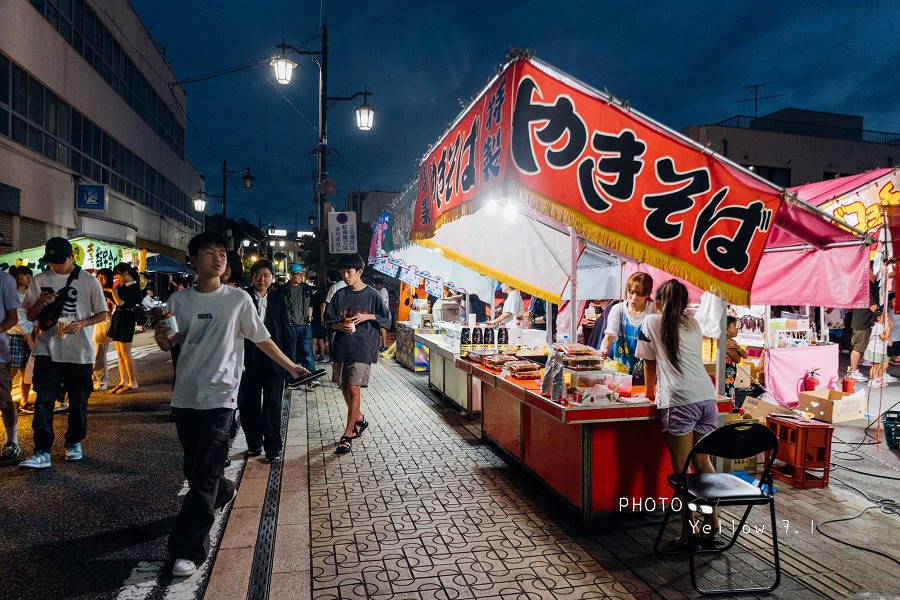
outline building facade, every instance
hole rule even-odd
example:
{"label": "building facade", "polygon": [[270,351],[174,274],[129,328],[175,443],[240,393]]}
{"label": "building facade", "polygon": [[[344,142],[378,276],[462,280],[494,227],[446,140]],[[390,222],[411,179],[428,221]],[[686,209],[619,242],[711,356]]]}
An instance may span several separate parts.
{"label": "building facade", "polygon": [[41,245],[51,236],[73,237],[82,236],[160,253],[183,262],[188,240],[202,228],[191,197],[204,186],[201,174],[185,159],[186,96],[166,60],[127,0],[3,0],[0,4],[0,231],[7,242],[0,252],[11,252]]}
{"label": "building facade", "polygon": [[682,133],[736,163],[754,170],[761,176],[782,187],[790,187],[864,172],[872,169],[895,166],[900,154],[900,134],[863,130],[863,117],[788,108],[757,118],[740,116],[712,125],[692,125],[683,129]]}

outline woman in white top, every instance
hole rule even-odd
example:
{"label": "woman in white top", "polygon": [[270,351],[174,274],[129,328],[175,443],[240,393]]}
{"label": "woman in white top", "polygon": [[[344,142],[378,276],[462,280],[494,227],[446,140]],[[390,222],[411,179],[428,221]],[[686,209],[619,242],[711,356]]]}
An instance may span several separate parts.
{"label": "woman in white top", "polygon": [[[608,356],[627,367],[630,374],[635,375],[635,368],[639,362],[635,352],[642,325],[646,317],[654,312],[654,306],[650,299],[654,282],[647,273],[637,272],[630,276],[625,287],[625,300],[610,307],[603,339],[598,350],[604,358]],[[644,384],[638,376],[637,386]]]}
{"label": "woman in white top", "polygon": [[519,317],[524,313],[524,304],[520,292],[508,284],[504,282],[501,286],[501,290],[508,295],[504,303],[500,315],[494,319],[490,321],[491,326],[506,322]]}
{"label": "woman in white top", "polygon": [[[637,355],[645,360],[646,391],[648,398],[655,398],[669,449],[673,473],[681,474],[691,448],[700,438],[717,428],[717,410],[715,389],[702,361],[703,338],[699,323],[685,312],[688,304],[688,291],[680,281],[672,279],[661,285],[656,292],[656,301],[660,314],[648,315],[644,321]],[[712,538],[718,529],[717,514],[704,515],[704,525],[709,525],[711,534],[700,535],[700,530],[694,532],[702,545],[712,544]],[[682,535],[672,543],[683,548],[692,541],[688,510],[682,510]],[[694,457],[693,468],[695,473],[714,473],[709,455],[699,454]]]}

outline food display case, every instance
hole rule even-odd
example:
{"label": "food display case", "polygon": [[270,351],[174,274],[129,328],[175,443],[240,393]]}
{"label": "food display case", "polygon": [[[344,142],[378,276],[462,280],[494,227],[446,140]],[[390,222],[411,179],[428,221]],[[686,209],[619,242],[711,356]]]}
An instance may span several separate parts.
{"label": "food display case", "polygon": [[[540,395],[540,380],[519,380],[502,376],[500,371],[458,358],[455,365],[470,375],[470,396],[479,396],[482,406],[482,437],[509,457],[524,466],[580,515],[583,525],[587,525],[598,515],[633,509],[648,499],[670,498],[672,492],[666,480],[672,471],[669,455],[657,408],[650,402],[632,398],[629,403],[610,401],[581,405],[556,403]],[[720,414],[731,412],[731,401],[720,396],[718,406]]]}

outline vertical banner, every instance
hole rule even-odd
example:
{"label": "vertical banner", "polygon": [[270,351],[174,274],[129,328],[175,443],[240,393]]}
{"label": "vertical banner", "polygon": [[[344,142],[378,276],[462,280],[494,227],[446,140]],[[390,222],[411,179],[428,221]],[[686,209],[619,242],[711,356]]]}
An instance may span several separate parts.
{"label": "vertical banner", "polygon": [[341,212],[328,212],[329,252],[333,254],[353,254],[357,253],[357,229],[356,212],[350,211],[345,211]]}

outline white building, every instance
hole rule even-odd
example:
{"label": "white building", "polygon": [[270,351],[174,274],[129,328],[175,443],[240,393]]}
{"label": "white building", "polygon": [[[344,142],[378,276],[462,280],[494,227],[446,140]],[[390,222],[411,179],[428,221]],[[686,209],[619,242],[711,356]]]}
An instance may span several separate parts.
{"label": "white building", "polygon": [[[9,252],[42,245],[50,236],[87,237],[162,253],[183,262],[188,239],[202,228],[191,199],[203,186],[202,176],[185,158],[186,95],[179,86],[169,86],[177,79],[128,0],[1,0],[0,5],[0,231],[8,244],[0,252]],[[78,184],[103,184],[108,192],[103,210],[97,210],[97,196],[84,196],[76,203]]]}

